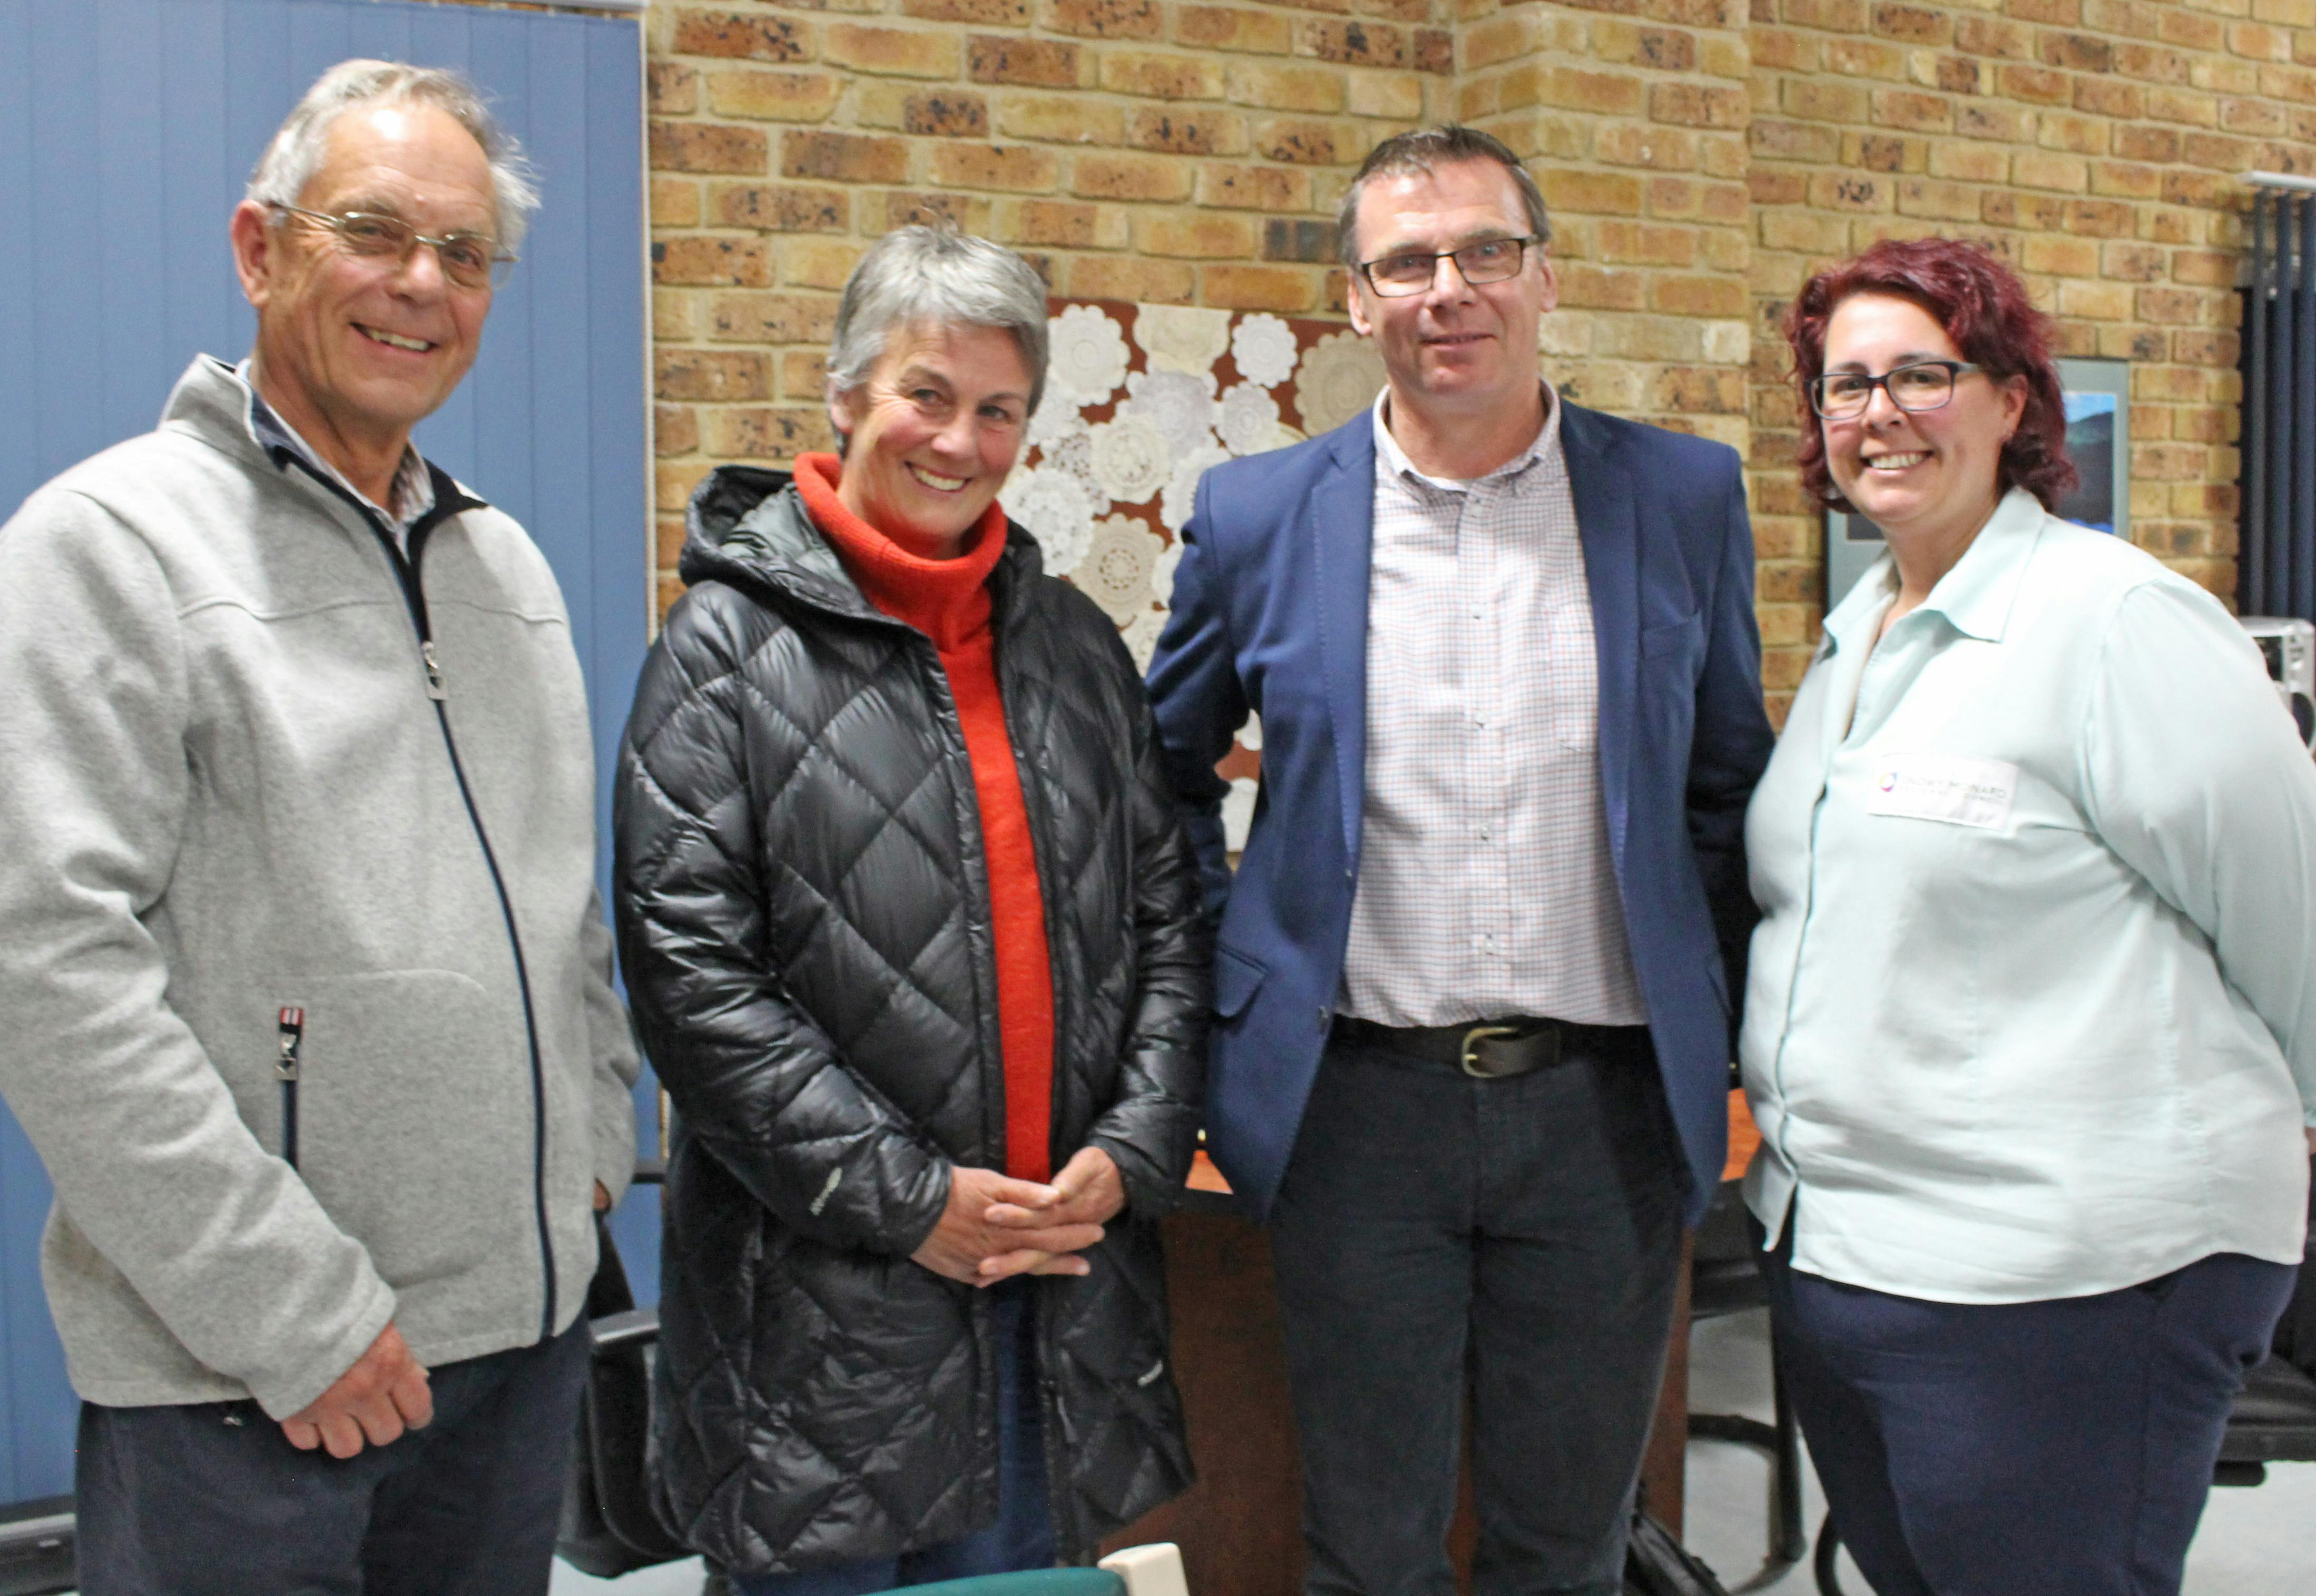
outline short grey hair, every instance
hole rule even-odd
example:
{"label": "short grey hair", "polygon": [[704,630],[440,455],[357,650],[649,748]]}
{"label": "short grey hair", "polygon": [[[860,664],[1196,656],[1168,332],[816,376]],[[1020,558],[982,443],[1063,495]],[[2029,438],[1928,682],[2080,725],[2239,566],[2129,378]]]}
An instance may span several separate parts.
{"label": "short grey hair", "polygon": [[295,205],[322,164],[331,127],[345,113],[363,107],[412,103],[428,105],[449,115],[477,140],[491,171],[500,245],[510,253],[519,250],[532,214],[540,205],[536,173],[515,137],[497,124],[474,84],[456,72],[381,60],[351,59],[331,67],[315,82],[272,137],[253,171],[245,191],[245,199],[264,205]]}
{"label": "short grey hair", "polygon": [[895,328],[913,324],[961,324],[1000,329],[1012,335],[1031,376],[1028,411],[1034,415],[1045,386],[1049,346],[1046,284],[1024,257],[995,243],[948,229],[913,224],[890,232],[870,247],[855,267],[842,294],[826,364],[831,397],[852,392],[867,380]]}
{"label": "short grey hair", "polygon": [[1339,253],[1342,264],[1355,273],[1359,263],[1356,229],[1359,198],[1370,177],[1429,174],[1440,166],[1490,160],[1502,166],[1512,177],[1525,208],[1529,233],[1540,244],[1549,244],[1551,234],[1549,217],[1540,189],[1512,150],[1492,134],[1462,125],[1449,124],[1437,128],[1414,129],[1386,139],[1371,151],[1346,191],[1338,209]]}

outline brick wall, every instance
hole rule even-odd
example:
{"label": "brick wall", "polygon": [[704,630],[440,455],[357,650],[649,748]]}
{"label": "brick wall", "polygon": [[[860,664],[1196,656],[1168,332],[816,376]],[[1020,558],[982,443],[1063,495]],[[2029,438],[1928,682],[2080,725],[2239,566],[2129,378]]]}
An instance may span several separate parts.
{"label": "brick wall", "polygon": [[1331,214],[1352,167],[1379,137],[1455,116],[1490,129],[1528,156],[1554,208],[1563,307],[1545,321],[1546,369],[1581,401],[1731,441],[1751,461],[1771,703],[1781,714],[1819,621],[1821,523],[1800,501],[1789,464],[1795,427],[1775,319],[1807,270],[1887,233],[1958,232],[1995,241],[2062,320],[2063,351],[2133,359],[2133,535],[2220,592],[2232,590],[2236,501],[2234,283],[2245,169],[2316,170],[2316,0],[1981,0],[1945,6],[1850,0],[1309,0],[1298,4],[1174,0],[726,0],[713,5],[660,0],[648,14],[661,572],[668,598],[684,497],[715,461],[781,461],[828,441],[819,368],[836,290],[868,241],[908,220],[940,217],[1021,248],[1064,296],[1338,315]]}
{"label": "brick wall", "polygon": [[781,460],[827,442],[819,362],[836,290],[868,241],[906,221],[942,218],[1023,250],[1064,296],[1295,313],[1341,311],[1331,213],[1351,166],[1386,133],[1448,115],[1453,34],[1443,0],[1317,0],[1306,6],[1207,4],[1181,0],[827,0],[824,8],[789,4],[656,5],[649,20],[662,570],[671,563],[683,495],[708,464],[726,459]]}
{"label": "brick wall", "polygon": [[[2247,170],[2316,171],[2316,0],[1990,0],[1984,4],[1930,6],[1884,0],[1755,0],[1750,129],[1755,314],[1753,497],[1767,629],[1783,643],[1814,634],[1821,523],[1802,501],[1790,464],[1795,420],[1775,322],[1811,267],[1884,236],[1950,234],[1987,239],[2023,272],[2040,306],[2058,316],[2061,354],[2132,360],[2131,517],[2133,540],[2226,597],[2236,584],[2238,281]],[[1790,692],[1806,652],[1786,646],[1769,659],[1771,693]]]}
{"label": "brick wall", "polygon": [[1746,372],[1749,352],[1746,145],[1748,57],[1743,0],[1603,0],[1498,6],[1465,0],[1454,104],[1459,118],[1497,134],[1530,163],[1553,211],[1563,308],[1545,320],[1546,368],[1574,401],[1748,447]]}

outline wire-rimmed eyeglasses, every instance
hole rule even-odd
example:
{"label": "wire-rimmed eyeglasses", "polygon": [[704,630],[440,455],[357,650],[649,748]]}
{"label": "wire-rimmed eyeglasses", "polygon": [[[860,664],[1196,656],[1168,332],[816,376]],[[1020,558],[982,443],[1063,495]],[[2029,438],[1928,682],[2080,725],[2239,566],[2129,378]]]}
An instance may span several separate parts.
{"label": "wire-rimmed eyeglasses", "polygon": [[1452,259],[1466,284],[1477,285],[1508,279],[1520,271],[1526,247],[1538,241],[1532,236],[1480,240],[1450,252],[1395,253],[1361,263],[1358,269],[1375,292],[1383,297],[1408,297],[1426,291],[1434,282],[1440,259]]}
{"label": "wire-rimmed eyeglasses", "polygon": [[497,240],[487,235],[459,231],[441,237],[424,235],[398,217],[361,211],[333,215],[275,201],[272,208],[308,220],[331,231],[345,253],[357,258],[406,265],[415,249],[422,244],[434,249],[445,278],[458,287],[470,289],[499,286],[519,256],[500,250]]}
{"label": "wire-rimmed eyeglasses", "polygon": [[1904,364],[1878,377],[1860,372],[1827,373],[1812,380],[1806,390],[1814,413],[1826,420],[1851,420],[1866,411],[1876,387],[1885,391],[1897,409],[1910,413],[1937,410],[1950,402],[1957,377],[1983,369],[1975,364],[1941,359]]}

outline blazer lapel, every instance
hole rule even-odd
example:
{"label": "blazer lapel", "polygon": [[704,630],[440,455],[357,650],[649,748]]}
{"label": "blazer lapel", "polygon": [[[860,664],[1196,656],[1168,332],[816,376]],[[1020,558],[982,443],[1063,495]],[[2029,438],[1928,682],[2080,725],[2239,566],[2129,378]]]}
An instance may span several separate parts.
{"label": "blazer lapel", "polygon": [[1561,437],[1583,553],[1596,642],[1599,682],[1598,735],[1599,766],[1611,850],[1621,867],[1627,826],[1629,785],[1637,699],[1639,540],[1636,508],[1631,481],[1616,455],[1615,440],[1596,413],[1563,402]]}
{"label": "blazer lapel", "polygon": [[1318,580],[1320,643],[1336,758],[1346,861],[1355,865],[1358,858],[1364,793],[1367,633],[1374,500],[1375,448],[1371,419],[1364,413],[1335,432],[1330,447],[1335,469],[1320,481],[1305,505],[1305,529]]}

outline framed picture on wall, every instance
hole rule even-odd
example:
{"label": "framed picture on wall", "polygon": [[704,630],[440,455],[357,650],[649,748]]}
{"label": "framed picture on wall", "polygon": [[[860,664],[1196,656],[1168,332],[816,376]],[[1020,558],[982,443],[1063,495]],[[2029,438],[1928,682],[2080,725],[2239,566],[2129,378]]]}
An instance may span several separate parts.
{"label": "framed picture on wall", "polygon": [[[2058,364],[2066,404],[2068,451],[2079,472],[2079,484],[2056,508],[2061,518],[2128,537],[2129,503],[2129,362],[2107,359],[2061,359]],[[1871,521],[1854,512],[1827,512],[1825,608],[1830,612],[1884,550],[1883,533]]]}

